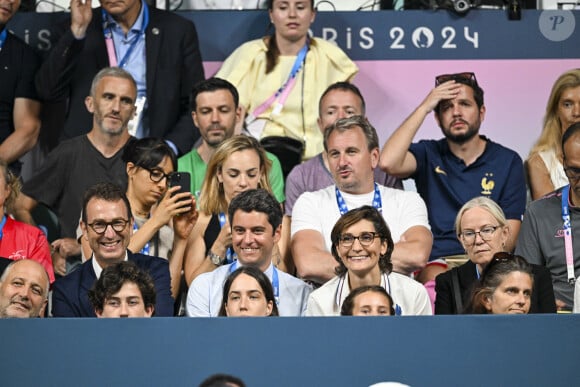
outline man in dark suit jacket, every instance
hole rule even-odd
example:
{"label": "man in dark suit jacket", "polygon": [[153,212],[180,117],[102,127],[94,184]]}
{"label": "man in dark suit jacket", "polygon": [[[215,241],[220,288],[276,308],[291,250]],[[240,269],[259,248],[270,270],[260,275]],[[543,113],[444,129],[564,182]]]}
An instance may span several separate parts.
{"label": "man in dark suit jacket", "polygon": [[[146,88],[147,109],[143,118],[145,134],[170,141],[183,154],[192,148],[199,135],[192,122],[189,109],[189,93],[192,85],[204,79],[204,74],[195,26],[192,22],[172,13],[148,7],[142,0],[126,0],[122,2],[101,1],[102,8],[91,9],[91,1],[71,0],[71,19],[57,27],[53,34],[57,40],[37,75],[36,84],[42,98],[49,101],[67,101],[65,124],[61,137],[65,139],[84,134],[90,129],[92,117],[84,107],[84,101],[89,92],[92,79],[99,70],[111,65],[103,30],[104,20],[110,21],[108,31],[124,33],[126,38],[123,42],[114,41],[114,56],[121,67],[131,73],[137,82],[141,96],[142,87]],[[125,53],[136,39],[137,43],[128,58],[125,66],[121,64]],[[145,27],[145,34],[135,30],[140,27]]]}
{"label": "man in dark suit jacket", "polygon": [[155,316],[173,316],[173,299],[171,295],[171,282],[168,262],[161,258],[132,253],[127,249],[130,239],[133,221],[129,203],[123,191],[112,183],[100,183],[88,189],[83,199],[83,211],[80,225],[83,232],[83,236],[88,242],[93,252],[92,258],[83,264],[79,269],[56,281],[53,286],[52,307],[52,314],[56,317],[97,317],[88,297],[88,292],[105,267],[126,260],[133,261],[140,268],[148,272],[153,279],[157,296],[155,311]]}

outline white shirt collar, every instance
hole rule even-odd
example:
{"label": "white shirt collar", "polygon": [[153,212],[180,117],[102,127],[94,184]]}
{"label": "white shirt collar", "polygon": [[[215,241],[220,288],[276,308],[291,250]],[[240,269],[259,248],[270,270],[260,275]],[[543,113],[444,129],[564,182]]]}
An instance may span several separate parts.
{"label": "white shirt collar", "polygon": [[[103,268],[102,268],[94,257],[94,254],[91,255],[92,265],[97,279],[99,279],[101,274],[103,270]],[[128,261],[128,256],[127,252],[125,252],[125,256],[123,261]]]}

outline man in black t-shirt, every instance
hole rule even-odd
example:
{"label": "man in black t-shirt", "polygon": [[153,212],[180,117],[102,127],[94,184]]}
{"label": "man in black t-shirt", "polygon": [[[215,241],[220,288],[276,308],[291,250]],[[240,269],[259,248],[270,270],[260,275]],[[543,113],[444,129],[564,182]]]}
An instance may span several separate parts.
{"label": "man in black t-shirt", "polygon": [[41,107],[34,85],[35,74],[40,64],[39,59],[34,50],[23,41],[9,32],[6,25],[19,8],[20,0],[14,0],[2,5],[2,12],[0,12],[0,145],[0,158],[7,162],[11,170],[16,174],[20,174],[21,164],[18,159],[33,148],[38,138],[40,129],[40,122],[39,115]]}
{"label": "man in black t-shirt", "polygon": [[[129,73],[117,67],[106,67],[94,77],[89,96],[85,99],[86,107],[93,117],[93,126],[89,133],[63,142],[49,154],[41,168],[24,183],[21,194],[17,198],[14,206],[17,219],[29,223],[34,224],[31,213],[38,203],[42,203],[53,211],[58,218],[61,238],[52,242],[53,254],[53,263],[57,274],[63,275],[73,267],[65,268],[65,258],[80,256],[80,245],[75,237],[81,213],[81,203],[82,195],[87,188],[99,182],[112,182],[126,190],[127,176],[122,156],[124,147],[131,137],[128,132],[127,125],[130,119],[134,116],[137,91],[135,81]],[[68,263],[77,263],[75,258]]]}

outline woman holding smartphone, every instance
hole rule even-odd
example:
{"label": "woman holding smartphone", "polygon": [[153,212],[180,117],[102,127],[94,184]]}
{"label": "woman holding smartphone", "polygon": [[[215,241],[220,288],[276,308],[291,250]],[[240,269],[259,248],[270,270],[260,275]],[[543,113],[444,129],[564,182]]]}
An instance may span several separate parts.
{"label": "woman holding smartphone", "polygon": [[[197,219],[197,212],[193,195],[188,192],[179,192],[180,186],[168,187],[170,175],[175,171],[177,165],[175,155],[171,149],[162,139],[154,138],[144,138],[133,141],[126,145],[123,155],[123,160],[126,164],[128,179],[127,197],[130,203],[134,221],[133,226],[133,233],[128,248],[132,252],[164,258],[169,260],[172,290],[172,295],[175,299],[179,293],[184,254],[188,238]],[[82,237],[83,251],[84,257],[90,257],[91,252],[87,242]]]}

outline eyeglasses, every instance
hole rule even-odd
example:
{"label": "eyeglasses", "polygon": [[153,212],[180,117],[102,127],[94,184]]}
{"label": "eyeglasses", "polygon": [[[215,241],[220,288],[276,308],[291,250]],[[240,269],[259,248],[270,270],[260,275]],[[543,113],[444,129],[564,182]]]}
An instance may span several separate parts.
{"label": "eyeglasses", "polygon": [[466,230],[462,231],[459,235],[463,240],[467,244],[471,244],[475,243],[476,235],[479,234],[480,238],[484,241],[488,241],[492,238],[494,233],[500,226],[486,226],[479,231],[471,230]]}
{"label": "eyeglasses", "polygon": [[435,81],[435,86],[439,86],[439,85],[448,81],[453,80],[457,81],[461,83],[467,83],[470,85],[477,85],[477,81],[474,72],[462,72],[464,73],[446,74],[436,76]]}
{"label": "eyeglasses", "polygon": [[143,167],[142,168],[148,171],[150,175],[150,179],[154,182],[156,183],[160,182],[164,179],[168,179],[166,180],[169,181],[170,174],[165,174],[162,170],[157,168],[153,169],[150,169]]}
{"label": "eyeglasses", "polygon": [[340,245],[344,247],[349,247],[353,245],[354,241],[358,239],[362,246],[368,246],[372,244],[375,238],[380,237],[379,233],[373,232],[362,232],[359,236],[355,236],[351,234],[344,234],[340,236],[339,241]]}
{"label": "eyeglasses", "polygon": [[105,233],[108,226],[111,226],[114,231],[118,233],[124,231],[129,221],[124,219],[116,219],[110,222],[96,221],[87,225],[96,233],[100,235]]}
{"label": "eyeglasses", "polygon": [[566,167],[565,166],[564,171],[569,180],[576,181],[580,179],[580,168],[572,167]]}

